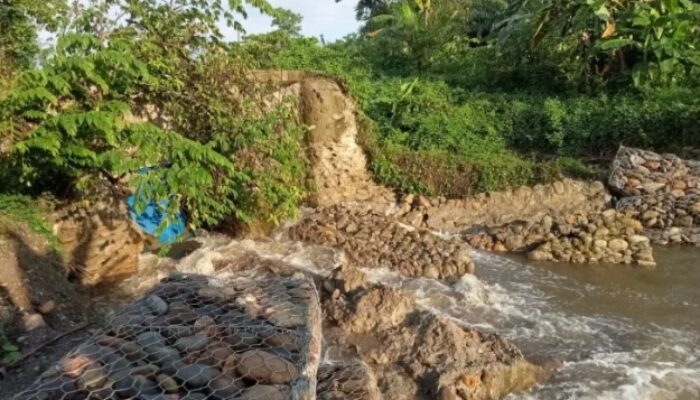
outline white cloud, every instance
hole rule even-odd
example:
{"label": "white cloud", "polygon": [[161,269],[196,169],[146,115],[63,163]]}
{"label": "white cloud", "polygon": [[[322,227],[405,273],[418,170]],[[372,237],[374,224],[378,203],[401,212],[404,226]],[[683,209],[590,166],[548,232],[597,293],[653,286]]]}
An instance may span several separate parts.
{"label": "white cloud", "polygon": [[[302,35],[318,37],[324,36],[327,41],[337,40],[358,29],[359,24],[355,19],[355,10],[356,0],[344,0],[337,4],[334,0],[268,0],[273,6],[289,9],[303,16]],[[262,15],[256,10],[250,10],[248,19],[242,22],[247,32],[252,34],[269,32],[272,28],[270,18]],[[235,39],[236,33],[226,28],[226,35],[231,39]]]}

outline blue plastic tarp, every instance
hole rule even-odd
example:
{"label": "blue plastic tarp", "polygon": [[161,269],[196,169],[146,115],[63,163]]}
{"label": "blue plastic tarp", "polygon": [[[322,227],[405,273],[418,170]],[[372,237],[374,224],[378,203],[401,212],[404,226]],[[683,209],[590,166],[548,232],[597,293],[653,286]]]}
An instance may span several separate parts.
{"label": "blue plastic tarp", "polygon": [[[136,195],[131,195],[127,200],[128,209],[132,219],[136,222],[143,232],[151,236],[156,237],[160,244],[167,245],[175,243],[184,234],[186,227],[186,220],[184,214],[179,211],[168,220],[166,214],[161,210],[167,210],[169,203],[167,200],[162,200],[157,203],[152,200],[148,201],[146,208],[139,214],[135,209]],[[165,225],[161,232],[159,229],[165,221]]]}

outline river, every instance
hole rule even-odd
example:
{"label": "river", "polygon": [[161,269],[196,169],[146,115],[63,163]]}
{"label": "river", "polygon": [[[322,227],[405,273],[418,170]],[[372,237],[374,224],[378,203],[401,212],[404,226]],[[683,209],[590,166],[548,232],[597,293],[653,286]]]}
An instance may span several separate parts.
{"label": "river", "polygon": [[656,249],[658,269],[646,270],[625,266],[590,266],[559,264],[533,264],[521,257],[507,258],[477,251],[472,255],[477,265],[476,277],[467,276],[451,286],[428,279],[406,279],[385,271],[369,271],[372,280],[414,291],[421,307],[455,319],[462,323],[504,335],[519,345],[527,357],[535,361],[557,358],[563,360],[563,366],[552,379],[526,394],[511,395],[508,400],[526,399],[667,400],[700,400],[700,249]]}

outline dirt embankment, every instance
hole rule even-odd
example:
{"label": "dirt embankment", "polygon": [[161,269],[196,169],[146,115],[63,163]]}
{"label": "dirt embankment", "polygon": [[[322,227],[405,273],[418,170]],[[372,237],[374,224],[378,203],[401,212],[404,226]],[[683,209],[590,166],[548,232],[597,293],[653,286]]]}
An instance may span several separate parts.
{"label": "dirt embankment", "polygon": [[[34,355],[7,367],[7,362],[0,366],[0,399],[9,398],[33,379],[72,347],[87,335],[87,330],[80,329],[70,336],[56,341],[59,335],[72,331],[98,319],[99,315],[94,310],[89,293],[80,285],[69,281],[60,256],[54,253],[47,238],[33,232],[23,225],[0,216],[0,324],[6,340],[18,346],[23,355],[33,351],[48,343],[53,343],[49,351],[36,351]],[[3,351],[0,355],[8,355]]]}
{"label": "dirt embankment", "polygon": [[395,204],[395,195],[391,190],[375,183],[367,167],[367,157],[357,141],[358,132],[357,109],[356,103],[346,92],[343,86],[336,80],[298,71],[264,71],[256,74],[256,79],[261,82],[271,82],[281,86],[280,91],[297,93],[299,114],[302,121],[308,128],[307,140],[313,167],[313,175],[316,185],[315,204],[322,207],[345,203],[369,203],[378,208],[385,208]]}

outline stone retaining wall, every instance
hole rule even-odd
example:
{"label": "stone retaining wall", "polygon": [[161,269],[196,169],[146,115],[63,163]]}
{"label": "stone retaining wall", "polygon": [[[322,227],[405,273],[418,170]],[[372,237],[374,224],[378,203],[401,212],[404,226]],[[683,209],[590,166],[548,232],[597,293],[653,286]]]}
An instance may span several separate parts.
{"label": "stone retaining wall", "polygon": [[402,220],[412,225],[438,231],[457,233],[476,225],[487,226],[496,226],[518,220],[532,221],[540,219],[546,215],[555,216],[578,212],[591,212],[604,210],[609,207],[611,198],[601,182],[588,182],[566,179],[547,185],[538,185],[500,192],[484,193],[464,199],[452,200],[441,198],[430,199],[419,196],[405,196],[395,214]]}
{"label": "stone retaining wall", "polygon": [[465,239],[474,247],[485,250],[503,252],[527,252],[530,258],[537,261],[553,261],[579,263],[635,264],[645,267],[654,267],[653,251],[641,223],[629,215],[611,209],[601,213],[575,214],[559,217],[544,216],[541,220],[533,222],[519,221],[497,227],[488,228],[485,232],[480,231],[464,233]]}
{"label": "stone retaining wall", "polygon": [[134,274],[137,269],[139,256],[143,251],[145,243],[139,230],[130,218],[124,202],[116,199],[108,202],[101,202],[91,206],[71,205],[65,206],[54,213],[54,231],[64,253],[67,266],[85,286],[94,286],[101,283],[117,281]]}
{"label": "stone retaining wall", "polygon": [[474,272],[474,265],[469,256],[469,247],[459,238],[445,239],[425,230],[406,227],[383,215],[369,210],[352,209],[340,207],[331,207],[323,209],[318,209],[311,215],[289,230],[289,236],[293,239],[315,244],[331,246],[343,249],[352,262],[363,267],[374,268],[387,268],[411,277],[426,277],[440,279],[455,277]]}
{"label": "stone retaining wall", "polygon": [[686,243],[700,246],[700,162],[683,160],[672,154],[661,155],[648,151],[621,146],[614,161],[609,179],[610,188],[621,196],[616,206],[618,210],[630,213],[641,221],[650,236],[659,244],[674,243]]}

